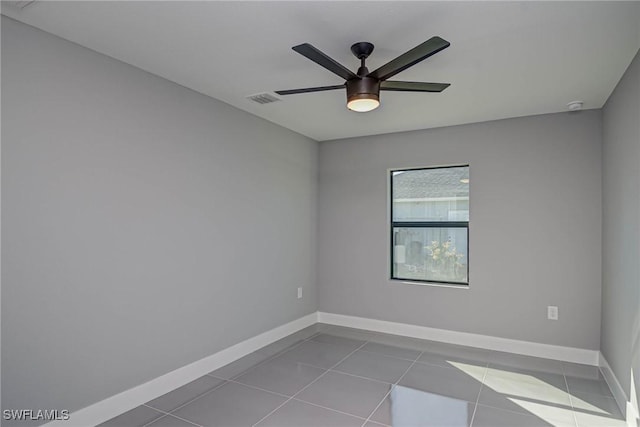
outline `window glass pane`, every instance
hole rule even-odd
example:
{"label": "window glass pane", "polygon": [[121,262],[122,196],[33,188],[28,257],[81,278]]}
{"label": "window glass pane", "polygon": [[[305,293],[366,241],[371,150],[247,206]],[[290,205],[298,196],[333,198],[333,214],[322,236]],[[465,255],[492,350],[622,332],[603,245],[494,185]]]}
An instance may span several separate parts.
{"label": "window glass pane", "polygon": [[466,227],[453,227],[449,228],[423,227],[393,227],[393,278],[402,279],[428,281],[468,283],[467,273],[467,239],[468,235]]}
{"label": "window glass pane", "polygon": [[399,171],[392,171],[393,221],[469,221],[469,166],[453,167]]}

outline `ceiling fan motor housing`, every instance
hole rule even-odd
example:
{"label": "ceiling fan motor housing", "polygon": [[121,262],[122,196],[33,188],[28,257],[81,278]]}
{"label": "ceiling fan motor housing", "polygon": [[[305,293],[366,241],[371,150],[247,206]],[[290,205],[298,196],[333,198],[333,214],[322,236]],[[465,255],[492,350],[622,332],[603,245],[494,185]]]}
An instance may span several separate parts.
{"label": "ceiling fan motor housing", "polygon": [[363,77],[361,78],[353,79],[346,81],[347,93],[347,101],[349,102],[358,99],[375,99],[379,101],[380,81],[377,79],[369,77]]}

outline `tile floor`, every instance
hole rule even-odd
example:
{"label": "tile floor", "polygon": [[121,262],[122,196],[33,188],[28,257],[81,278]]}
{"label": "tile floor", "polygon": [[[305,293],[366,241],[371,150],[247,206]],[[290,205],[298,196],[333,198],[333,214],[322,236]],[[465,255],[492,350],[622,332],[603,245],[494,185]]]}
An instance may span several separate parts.
{"label": "tile floor", "polygon": [[624,427],[625,423],[605,382],[595,367],[427,341],[332,326],[317,324],[257,351],[169,393],[104,423],[104,427],[133,427],[254,426],[258,427],[351,426],[375,427],[386,426],[492,426]]}

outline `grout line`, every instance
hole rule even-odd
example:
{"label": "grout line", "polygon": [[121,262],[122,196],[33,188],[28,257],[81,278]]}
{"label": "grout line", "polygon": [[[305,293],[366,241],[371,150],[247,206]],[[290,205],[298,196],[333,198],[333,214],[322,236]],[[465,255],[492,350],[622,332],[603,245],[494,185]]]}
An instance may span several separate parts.
{"label": "grout line", "polygon": [[253,425],[254,427],[283,406],[288,402],[293,399],[302,392],[321,378],[327,374],[330,370],[338,365],[366,344],[366,341],[362,345],[351,352],[341,359],[335,364],[312,381],[297,392],[286,401],[266,415],[254,424]]}
{"label": "grout line", "polygon": [[[343,371],[333,368],[325,368],[315,365],[303,362],[290,362],[292,363],[323,370],[346,375],[363,379],[381,383],[388,384],[394,384],[389,382],[377,379],[359,375]],[[397,359],[402,360],[406,362],[410,362],[409,360],[403,359]],[[437,366],[436,364],[432,366]],[[231,379],[227,381],[232,381]]]}
{"label": "grout line", "polygon": [[316,368],[316,369],[329,370],[333,368],[328,368],[304,362],[294,361],[290,361],[291,363],[298,364],[309,367]]}
{"label": "grout line", "polygon": [[150,408],[156,411],[161,412],[167,414],[168,412],[161,409],[156,408],[151,406],[147,404],[148,402],[138,406],[145,406]]}
{"label": "grout line", "polygon": [[[241,376],[257,368],[262,365],[267,363],[284,354],[292,351],[306,342],[312,341],[318,344],[326,344],[330,346],[341,346],[335,344],[316,341],[312,339],[322,333],[316,333],[311,336],[292,346],[286,348],[275,354],[267,359],[228,379],[228,381],[234,381]],[[327,368],[320,367],[318,366],[300,362],[294,362],[296,363],[300,363],[304,365],[309,366],[315,367],[321,369],[327,370]],[[205,375],[215,376],[209,373]]]}
{"label": "grout line", "polygon": [[390,388],[383,398],[373,410],[366,419],[362,426],[363,427],[369,422],[371,417],[378,409],[384,402],[392,391],[396,386],[404,377],[422,355],[425,351],[421,351],[420,353],[412,363],[398,379]]}
{"label": "grout line", "polygon": [[[389,382],[375,379],[373,378],[365,377],[338,370],[333,367],[332,368],[328,368],[304,362],[291,362],[296,363],[302,365],[319,369],[328,370],[362,378],[385,383],[390,384]],[[413,360],[395,358],[396,360],[400,360],[406,362],[413,362]],[[382,354],[369,352],[369,353],[378,355],[383,356]],[[444,367],[439,365],[430,365],[433,366]],[[357,351],[363,351],[362,349]],[[417,363],[422,363],[418,361]],[[391,356],[386,356],[389,357]]]}
{"label": "grout line", "polygon": [[143,427],[149,426],[150,425],[154,423],[163,418],[170,417],[176,418],[181,420],[198,427],[202,427],[200,425],[188,420],[175,415],[173,415],[165,411],[161,410],[158,409],[145,404],[144,404],[140,406],[144,406],[162,413],[165,415],[155,419],[149,423],[145,424]]}
{"label": "grout line", "polygon": [[[199,399],[209,394],[223,386],[223,385],[227,383],[227,380],[222,380],[224,381],[211,389],[199,395],[179,406],[171,410],[171,411],[167,413],[170,414],[177,417],[177,416],[172,413],[191,403],[194,401]],[[144,405],[152,408],[157,410],[159,410],[155,408],[146,404],[144,404]],[[176,390],[178,389],[173,389],[172,392]],[[219,379],[221,378],[214,377],[214,378]]]}
{"label": "grout line", "polygon": [[[139,406],[144,406],[148,408],[149,408],[166,415],[170,413],[169,412],[153,407],[145,403]],[[146,423],[148,424],[152,423],[150,422],[151,423]]]}
{"label": "grout line", "polygon": [[288,399],[292,397],[293,396],[289,395],[262,388],[249,384],[244,383],[234,380],[228,380],[228,382],[233,383],[251,388],[256,390],[263,391],[268,393],[277,395]]}
{"label": "grout line", "polygon": [[[536,417],[537,415],[528,410],[523,408],[520,410],[509,408],[502,407],[486,403],[480,404],[478,402],[478,406],[482,406],[488,408],[496,409],[501,411],[505,411],[531,417]],[[549,402],[534,398],[526,398],[525,396],[524,400],[530,402],[534,403],[538,403],[544,406],[549,407],[560,409],[570,410],[570,405],[557,404],[562,406],[547,405]],[[507,399],[512,398],[522,398],[522,396],[516,395],[507,394],[503,394]],[[554,417],[553,420],[558,420],[558,417]]]}
{"label": "grout line", "polygon": [[[166,412],[145,404],[144,405],[163,413],[172,415],[174,417],[182,419],[173,413],[195,401],[200,399],[218,389],[229,382],[240,384],[251,387],[251,386],[237,382],[231,379],[226,379],[218,377],[208,372],[206,375],[213,378],[222,380],[222,383],[207,391],[191,399],[179,406],[171,410],[171,412]],[[284,349],[265,360],[232,378],[235,378],[274,358],[288,351],[293,349],[317,335],[317,333],[292,346]],[[267,390],[262,390],[267,392],[274,393]],[[285,394],[281,396],[288,397]],[[184,420],[189,422],[188,420]]]}
{"label": "grout line", "polygon": [[[363,349],[360,350],[360,351],[384,356],[400,360],[409,361],[414,361],[414,359],[407,358],[396,356],[389,355],[381,352]],[[415,351],[421,352],[420,351],[420,350],[413,350]],[[408,350],[412,350],[413,349],[406,349]],[[399,347],[397,348],[401,348],[403,347]]]}
{"label": "grout line", "polygon": [[163,415],[143,425],[143,427],[145,427],[167,416],[168,414],[167,412],[154,408],[145,404],[141,405],[140,405],[154,410],[163,414]]}
{"label": "grout line", "polygon": [[[492,409],[504,412],[508,412],[512,414],[517,414],[532,419],[536,419],[540,420],[539,416],[525,409],[526,412],[516,410],[512,409],[507,409],[503,407],[499,407],[486,404],[479,404],[476,406],[482,406],[486,408]],[[553,417],[555,418],[551,419],[547,419],[545,422],[549,423],[558,422],[558,418]],[[546,425],[552,425],[551,423]],[[610,426],[605,426],[608,427]]]}
{"label": "grout line", "polygon": [[364,417],[356,415],[342,411],[335,409],[323,406],[316,403],[310,402],[296,398],[292,398],[291,400],[305,404],[307,404],[321,408],[352,417],[354,417],[360,419],[364,421],[365,419]]}
{"label": "grout line", "polygon": [[[454,366],[441,364],[425,361],[418,360],[415,362],[421,365],[424,365],[449,369],[458,369]],[[466,364],[464,363],[470,364],[475,362],[475,366],[480,366],[483,364],[479,361],[468,360],[467,362],[459,362],[455,360],[446,360],[446,358],[445,357],[445,362],[454,362]],[[482,362],[485,363],[485,367],[487,367],[486,362]],[[454,358],[449,358],[452,359]]]}
{"label": "grout line", "polygon": [[[301,345],[306,342],[309,341],[319,333],[317,333],[305,339],[304,339],[299,342],[280,351],[268,357],[264,360],[235,375],[227,380],[232,380],[251,371],[260,366],[268,362],[285,353],[293,350]],[[256,352],[260,352],[259,348]],[[224,367],[223,365],[220,369]],[[235,361],[230,363],[234,363]]]}
{"label": "grout line", "polygon": [[488,371],[489,363],[487,362],[485,366],[485,368],[481,382],[480,388],[478,393],[474,407],[473,413],[470,422],[470,427],[473,426],[473,423],[479,402],[479,398],[483,388]]}
{"label": "grout line", "polygon": [[568,385],[568,381],[566,377],[564,363],[563,366],[563,376],[565,383],[566,388],[570,403],[572,413],[574,421],[576,427],[578,426],[577,419],[574,406],[573,403],[573,399]]}
{"label": "grout line", "polygon": [[361,427],[364,427],[370,420],[370,418],[378,409],[384,402],[387,398],[396,385],[394,383],[390,388],[390,390],[385,394],[383,398],[376,406],[371,412],[365,420]]}
{"label": "grout line", "polygon": [[[153,409],[166,414],[170,414],[175,417],[182,419],[173,413],[191,403],[211,393],[229,382],[237,382],[230,379],[226,379],[218,377],[209,373],[204,375],[217,379],[224,381],[222,383],[203,393],[191,399],[179,406],[173,409],[169,412],[164,411],[149,405],[145,404],[143,405]],[[250,370],[282,354],[287,351],[292,350],[296,347],[309,340],[314,336],[318,334],[316,333],[311,336],[292,346],[284,349],[265,360],[261,362],[257,365],[248,369]],[[242,374],[237,374],[234,378],[241,375]],[[178,389],[174,389],[168,393],[170,393]],[[243,374],[249,370],[241,372]]]}
{"label": "grout line", "polygon": [[349,376],[367,380],[376,382],[389,385],[393,385],[393,383],[364,376],[353,374],[335,369],[329,369],[329,371],[336,373],[347,375]]}
{"label": "grout line", "polygon": [[600,393],[601,392],[595,392],[579,390],[571,390],[569,387],[569,394],[574,393],[583,394],[589,396],[596,396],[604,399],[615,400],[615,397],[610,394],[609,395]]}
{"label": "grout line", "polygon": [[[411,351],[419,352],[424,352],[427,350],[419,350],[415,348],[405,347],[401,345],[388,344],[386,343],[355,338],[343,337],[339,335],[334,335],[334,336],[345,339],[350,340],[364,342],[366,346],[366,344],[376,344],[384,346],[393,347],[400,349]],[[379,351],[369,350],[361,347],[359,351],[380,355],[397,359],[408,361],[414,361],[414,359],[407,357],[403,357],[391,355]],[[321,334],[332,335],[326,331],[325,333],[316,334],[314,337]],[[329,343],[325,344],[341,345],[342,344]],[[315,342],[326,343],[322,341],[316,341],[311,338]]]}

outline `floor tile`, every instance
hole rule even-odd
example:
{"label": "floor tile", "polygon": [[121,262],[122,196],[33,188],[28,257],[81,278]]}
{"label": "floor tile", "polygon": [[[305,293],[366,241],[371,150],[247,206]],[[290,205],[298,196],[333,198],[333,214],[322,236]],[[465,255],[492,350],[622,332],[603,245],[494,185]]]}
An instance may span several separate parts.
{"label": "floor tile", "polygon": [[325,333],[320,333],[311,338],[313,341],[325,343],[342,345],[346,347],[351,347],[352,351],[357,349],[361,347],[366,341],[362,340],[358,340]]}
{"label": "floor tile", "polygon": [[615,419],[622,418],[622,414],[615,400],[615,399],[595,394],[576,392],[571,393],[572,405],[576,414],[583,414],[585,415],[584,419],[587,419],[589,415],[600,417],[611,418]]}
{"label": "floor tile", "polygon": [[304,329],[277,341],[258,350],[258,352],[272,356],[285,351],[320,333],[324,329],[321,325],[317,324]]}
{"label": "floor tile", "polygon": [[134,427],[143,426],[166,414],[145,406],[139,406],[108,421],[99,425],[101,427]]}
{"label": "floor tile", "polygon": [[410,349],[414,350],[423,351],[426,346],[426,341],[408,337],[386,334],[373,334],[368,341],[381,344]]}
{"label": "floor tile", "polygon": [[287,352],[277,356],[278,359],[303,363],[326,369],[333,366],[353,351],[351,347],[338,344],[331,344],[312,341],[307,341]]}
{"label": "floor tile", "polygon": [[592,414],[581,413],[577,412],[576,415],[577,427],[627,427],[628,425],[626,421],[620,417],[616,417]]}
{"label": "floor tile", "polygon": [[573,363],[569,362],[562,362],[563,366],[563,371],[566,376],[571,376],[575,377],[593,379],[597,379],[600,375],[600,371],[598,366],[589,365]]}
{"label": "floor tile", "polygon": [[468,426],[489,426],[626,427],[621,414],[597,367],[487,350],[322,324],[317,324],[282,339],[188,384],[103,424],[108,427],[128,427],[148,425],[152,427],[250,426],[260,421],[259,426],[363,426],[369,427],[394,426]]}
{"label": "floor tile", "polygon": [[596,394],[573,392],[571,398],[574,408],[574,412],[578,427],[626,427],[627,423],[623,416],[614,399]]}
{"label": "floor tile", "polygon": [[255,426],[258,427],[360,427],[365,420],[344,414],[296,400],[291,400]]}
{"label": "floor tile", "polygon": [[380,334],[375,332],[352,328],[342,327],[338,326],[330,325],[324,332],[328,334],[349,338],[362,341],[369,341],[373,337]]}
{"label": "floor tile", "polygon": [[487,387],[483,387],[480,393],[478,403],[481,405],[517,412],[527,415],[534,415],[540,418],[554,423],[558,423],[564,425],[571,425],[575,423],[573,411],[569,400],[562,404],[549,402],[546,394],[539,399],[499,393]]}
{"label": "floor tile", "polygon": [[425,347],[423,351],[437,354],[450,355],[454,355],[460,357],[465,357],[472,359],[477,357],[483,361],[487,361],[487,355],[494,353],[490,350],[474,347],[442,342],[429,341],[425,341]]}
{"label": "floor tile", "polygon": [[296,396],[297,399],[365,418],[369,416],[386,395],[391,386],[384,383],[356,377],[330,371]]}
{"label": "floor tile", "polygon": [[148,427],[193,427],[198,425],[180,419],[175,417],[171,415],[167,415],[161,418],[148,425]]}
{"label": "floor tile", "polygon": [[255,367],[259,364],[272,357],[268,354],[259,352],[253,352],[229,364],[209,373],[209,374],[222,379],[232,379]]}
{"label": "floor tile", "polygon": [[518,413],[479,405],[476,410],[473,420],[472,427],[544,427],[548,426],[561,427],[556,423],[551,423],[535,416]]}
{"label": "floor tile", "polygon": [[563,391],[568,391],[566,380],[564,375],[560,374],[535,371],[510,367],[503,367],[489,366],[486,375],[492,378],[498,378],[511,381],[523,382],[550,386]]}
{"label": "floor tile", "polygon": [[358,350],[334,368],[333,369],[338,371],[391,383],[396,383],[407,370],[413,362],[405,360],[387,356],[381,354]]}
{"label": "floor tile", "polygon": [[601,374],[594,378],[581,378],[569,376],[566,377],[567,382],[570,392],[585,392],[613,398],[613,396],[609,388],[602,375]]}
{"label": "floor tile", "polygon": [[[554,385],[536,378],[522,375],[511,375],[510,373],[501,371],[489,371],[485,378],[483,388],[479,398],[481,403],[506,409],[511,409],[510,404],[513,400],[524,401],[530,401],[567,408],[571,408],[571,403],[568,392],[566,390],[566,386],[562,387]],[[510,400],[507,401],[500,398],[501,395]],[[501,402],[505,403],[502,405],[498,404]]]}
{"label": "floor tile", "polygon": [[564,374],[564,369],[563,362],[555,360],[548,359],[502,352],[492,352],[488,367],[510,367],[534,371],[549,373]]}
{"label": "floor tile", "polygon": [[280,340],[262,348],[257,352],[267,356],[272,357],[289,350],[300,344],[305,341],[301,339],[289,340]]}
{"label": "floor tile", "polygon": [[421,352],[420,350],[413,349],[378,343],[373,342],[369,342],[361,349],[363,350],[383,354],[389,356],[400,358],[408,360],[413,361],[417,359]]}
{"label": "floor tile", "polygon": [[418,362],[436,365],[446,367],[455,367],[456,364],[463,364],[481,366],[487,366],[490,356],[489,352],[477,349],[461,348],[462,349],[456,350],[452,348],[447,350],[435,351],[428,350],[424,351],[418,359]]}
{"label": "floor tile", "polygon": [[224,380],[205,375],[204,376],[166,394],[145,404],[149,406],[165,412],[169,412],[222,384]]}
{"label": "floor tile", "polygon": [[462,400],[401,386],[395,386],[372,416],[370,420],[386,425],[397,427],[431,426],[435,427],[456,426],[470,426],[475,404]]}
{"label": "floor tile", "polygon": [[470,367],[467,372],[457,369],[417,363],[412,366],[399,383],[400,385],[440,395],[473,402],[477,400],[484,372],[484,368],[475,367]]}
{"label": "floor tile", "polygon": [[295,394],[327,370],[324,369],[285,360],[281,360],[277,359],[266,362],[244,374],[236,378],[235,381],[290,396]]}
{"label": "floor tile", "polygon": [[287,398],[264,391],[254,389],[247,386],[235,383],[226,383],[226,384],[181,408],[172,413],[179,417],[203,426],[250,426],[257,422],[287,400]]}
{"label": "floor tile", "polygon": [[302,329],[288,336],[291,337],[295,337],[307,339],[317,334],[322,333],[328,328],[328,325],[321,324],[317,323]]}

